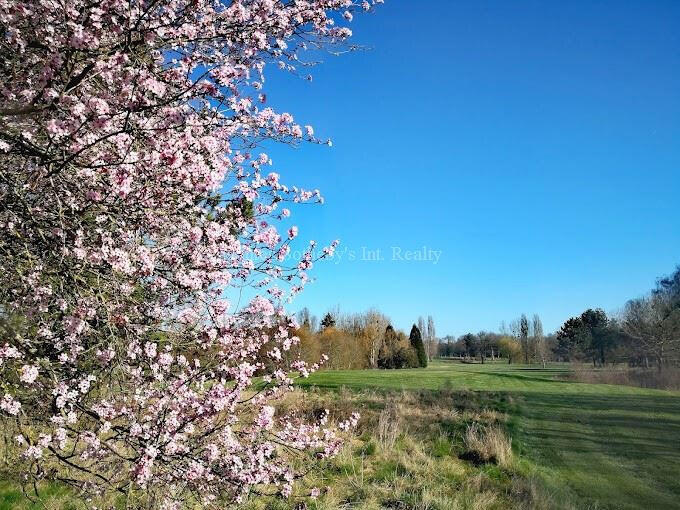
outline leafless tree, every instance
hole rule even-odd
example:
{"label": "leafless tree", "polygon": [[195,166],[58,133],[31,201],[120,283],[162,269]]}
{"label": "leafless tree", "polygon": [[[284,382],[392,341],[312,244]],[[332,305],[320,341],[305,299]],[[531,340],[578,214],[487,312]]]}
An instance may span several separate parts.
{"label": "leafless tree", "polygon": [[369,366],[373,368],[377,368],[378,357],[383,340],[386,327],[389,325],[389,318],[376,310],[371,310],[361,315],[364,333],[368,346]]}
{"label": "leafless tree", "polygon": [[428,362],[436,353],[436,334],[434,322],[432,315],[428,316],[427,329],[427,348],[426,350],[428,358]]}
{"label": "leafless tree", "polygon": [[664,364],[668,357],[680,351],[680,308],[668,296],[661,293],[654,293],[648,297],[631,300],[626,304],[621,321],[624,331],[641,345],[656,361],[658,370],[662,370]]}
{"label": "leafless tree", "polygon": [[519,320],[519,337],[522,348],[524,355],[526,365],[529,363],[529,353],[530,349],[529,340],[529,322],[525,314],[522,314]]}
{"label": "leafless tree", "polygon": [[541,320],[538,314],[534,314],[532,322],[533,338],[534,350],[535,354],[541,361],[544,369],[545,368],[548,355],[548,351],[544,336],[543,328]]}

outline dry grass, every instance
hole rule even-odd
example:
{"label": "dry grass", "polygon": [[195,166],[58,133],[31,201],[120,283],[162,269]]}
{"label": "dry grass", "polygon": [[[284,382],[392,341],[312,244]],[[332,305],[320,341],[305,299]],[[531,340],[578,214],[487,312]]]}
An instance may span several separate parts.
{"label": "dry grass", "polygon": [[461,455],[462,458],[478,463],[493,463],[506,468],[511,466],[513,457],[511,446],[511,441],[501,429],[497,426],[485,427],[475,423],[468,426],[463,437],[463,441],[466,449]]}
{"label": "dry grass", "polygon": [[[491,408],[488,401],[471,392],[456,393],[449,391],[380,392],[368,390],[359,393],[346,391],[329,392],[296,390],[277,403],[280,409],[306,419],[315,419],[327,408],[331,421],[339,422],[356,410],[362,414],[355,435],[350,437],[338,456],[315,465],[305,478],[298,482],[293,497],[286,500],[253,496],[237,510],[512,510],[554,508],[518,468],[513,460],[509,440],[504,432],[505,415]],[[317,501],[304,498],[312,487],[322,488],[322,495]],[[461,455],[473,449],[480,452],[481,462],[466,460]],[[56,493],[50,502],[67,509],[61,496]],[[0,508],[34,509],[28,505],[3,506],[0,500]],[[301,456],[299,469],[306,471],[311,467]]]}
{"label": "dry grass", "polygon": [[[441,391],[407,391],[381,392],[369,390],[358,392],[297,391],[279,404],[282,408],[302,416],[313,417],[322,409],[328,409],[332,420],[339,421],[352,411],[360,411],[361,417],[356,436],[348,442],[339,455],[308,476],[298,489],[301,495],[311,487],[326,487],[319,500],[302,504],[291,502],[263,503],[254,501],[246,505],[246,509],[288,510],[303,508],[310,510],[377,510],[384,509],[407,510],[492,510],[548,508],[526,478],[515,466],[510,441],[504,431],[505,415],[491,407],[476,394],[469,392],[458,393],[445,389]],[[484,458],[479,461],[466,460],[464,454],[474,448]]]}
{"label": "dry grass", "polygon": [[393,403],[382,410],[378,419],[377,433],[379,442],[383,448],[392,448],[394,445],[399,435],[401,418],[398,405]]}

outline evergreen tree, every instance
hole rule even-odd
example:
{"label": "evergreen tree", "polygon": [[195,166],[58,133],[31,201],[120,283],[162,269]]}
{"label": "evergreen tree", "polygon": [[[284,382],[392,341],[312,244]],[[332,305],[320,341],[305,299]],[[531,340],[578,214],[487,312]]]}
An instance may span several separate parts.
{"label": "evergreen tree", "polygon": [[424,368],[427,366],[427,357],[424,346],[422,338],[421,332],[418,327],[414,324],[411,330],[409,339],[411,345],[416,352],[418,357],[419,365]]}
{"label": "evergreen tree", "polygon": [[323,318],[321,322],[322,329],[325,329],[330,327],[334,327],[336,323],[335,319],[329,311]]}

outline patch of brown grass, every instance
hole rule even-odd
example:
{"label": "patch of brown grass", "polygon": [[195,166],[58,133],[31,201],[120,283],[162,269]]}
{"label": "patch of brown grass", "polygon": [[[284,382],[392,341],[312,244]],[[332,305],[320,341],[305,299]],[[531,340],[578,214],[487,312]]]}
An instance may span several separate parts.
{"label": "patch of brown grass", "polygon": [[[349,391],[297,390],[278,403],[279,408],[310,419],[326,408],[330,414],[330,421],[340,421],[356,410],[362,415],[357,429],[338,456],[323,463],[300,482],[297,493],[302,495],[312,487],[321,487],[323,494],[318,501],[304,503],[307,507],[298,507],[292,501],[267,503],[254,499],[242,508],[249,510],[291,510],[298,508],[313,510],[375,510],[384,509],[421,510],[516,510],[552,508],[527,479],[520,462],[514,462],[510,439],[504,432],[507,416],[493,406],[500,401],[498,396],[443,388],[442,390],[398,391]],[[474,452],[475,457],[466,458],[465,453]]]}
{"label": "patch of brown grass", "polygon": [[383,448],[392,448],[394,445],[399,435],[401,418],[400,412],[398,404],[390,403],[379,415],[378,420],[377,431],[378,439]]}
{"label": "patch of brown grass", "polygon": [[510,467],[513,459],[511,445],[511,441],[498,426],[493,426],[485,427],[473,422],[473,424],[467,427],[463,440],[465,446],[465,450],[460,457],[478,464],[487,463],[492,463],[497,464],[502,467]]}

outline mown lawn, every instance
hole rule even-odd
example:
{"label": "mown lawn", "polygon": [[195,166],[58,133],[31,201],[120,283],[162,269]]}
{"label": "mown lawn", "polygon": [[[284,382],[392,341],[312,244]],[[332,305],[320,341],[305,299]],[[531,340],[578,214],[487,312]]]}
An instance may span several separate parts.
{"label": "mown lawn", "polygon": [[536,366],[497,364],[465,364],[450,362],[436,362],[427,369],[388,371],[369,370],[320,372],[303,381],[301,385],[332,389],[344,387],[356,390],[371,388],[396,389],[440,389],[444,387],[457,391],[500,393],[510,396],[512,405],[499,404],[509,416],[508,426],[516,452],[527,470],[537,474],[557,501],[569,501],[578,508],[645,509],[680,509],[680,392],[663,391],[622,386],[568,382],[559,379],[569,368],[564,365],[549,366],[546,370]]}

